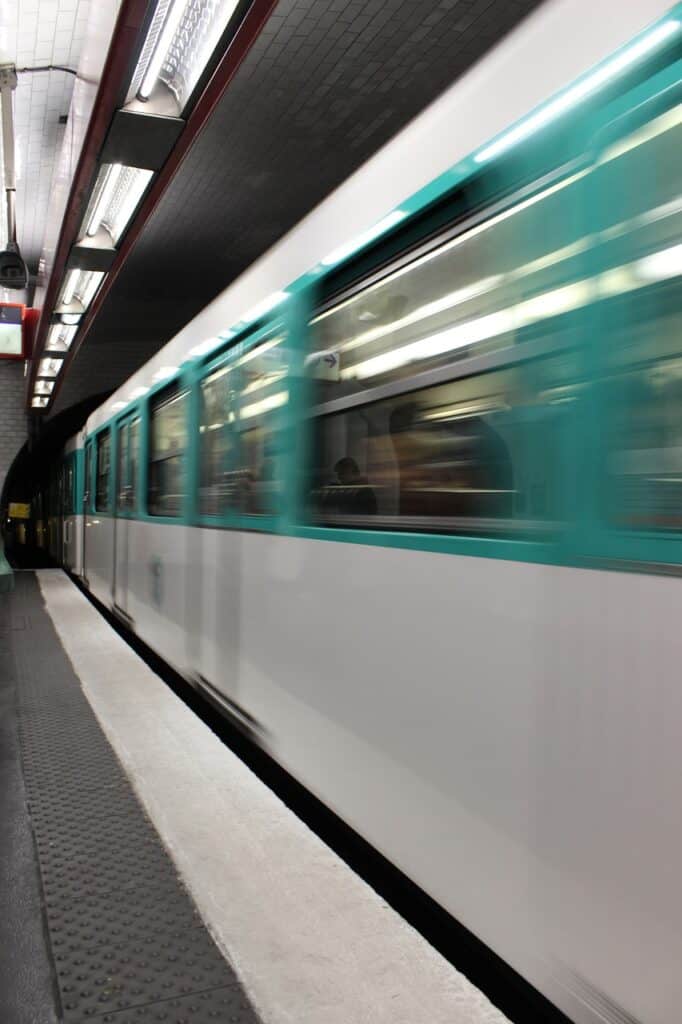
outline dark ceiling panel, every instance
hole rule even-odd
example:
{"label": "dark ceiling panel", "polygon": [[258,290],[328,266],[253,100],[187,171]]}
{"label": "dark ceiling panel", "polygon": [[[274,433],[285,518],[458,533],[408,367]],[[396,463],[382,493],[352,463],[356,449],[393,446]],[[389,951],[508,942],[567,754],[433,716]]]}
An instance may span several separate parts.
{"label": "dark ceiling panel", "polygon": [[[236,277],[518,23],[541,0],[281,0],[153,214],[115,282],[62,387],[54,412],[84,398],[90,389],[86,367],[97,365],[97,391],[105,379],[112,389],[133,372]],[[119,344],[127,353],[113,351]]]}

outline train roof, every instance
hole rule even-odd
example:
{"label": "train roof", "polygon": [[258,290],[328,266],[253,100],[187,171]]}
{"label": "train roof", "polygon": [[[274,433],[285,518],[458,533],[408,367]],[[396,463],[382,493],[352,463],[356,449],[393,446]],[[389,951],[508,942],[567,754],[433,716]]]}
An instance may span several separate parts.
{"label": "train roof", "polygon": [[206,307],[90,415],[86,427],[91,433],[165,376],[170,376],[202,346],[203,354],[224,344],[232,329],[249,318],[247,313],[288,288],[320,265],[328,255],[389,217],[408,199],[451,170],[455,185],[462,161],[544,101],[618,49],[671,9],[663,0],[633,0],[625,5],[614,0],[548,0],[387,144]]}

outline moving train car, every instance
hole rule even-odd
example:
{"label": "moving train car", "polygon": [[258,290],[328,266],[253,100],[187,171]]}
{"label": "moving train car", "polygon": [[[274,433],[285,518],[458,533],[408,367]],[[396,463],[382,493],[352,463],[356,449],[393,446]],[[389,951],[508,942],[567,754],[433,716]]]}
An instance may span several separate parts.
{"label": "moving train car", "polygon": [[595,0],[587,27],[576,3],[548,3],[230,288],[91,416],[68,456],[83,448],[83,476],[68,521],[81,539],[67,557],[95,596],[266,747],[287,769],[578,1024],[671,1024],[682,1004],[679,779],[680,566],[682,562],[681,64],[682,10],[649,2],[612,6]]}

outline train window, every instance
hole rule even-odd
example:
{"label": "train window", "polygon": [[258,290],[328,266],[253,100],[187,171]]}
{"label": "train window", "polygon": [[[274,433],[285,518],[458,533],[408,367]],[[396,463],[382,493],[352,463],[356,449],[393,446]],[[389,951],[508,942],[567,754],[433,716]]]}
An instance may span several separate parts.
{"label": "train window", "polygon": [[236,485],[233,477],[234,443],[235,397],[232,368],[228,365],[202,381],[201,388],[200,461],[200,485],[199,506],[201,515],[213,516],[221,514],[229,503],[229,492]]}
{"label": "train window", "polygon": [[652,531],[682,531],[682,253],[682,197],[680,193],[679,154],[682,147],[682,107],[678,106],[653,118],[611,144],[599,157],[594,183],[600,222],[602,278],[608,299],[602,312],[606,370],[603,393],[607,427],[605,440],[606,520],[617,528]]}
{"label": "train window", "polygon": [[200,510],[205,515],[217,515],[229,509],[248,515],[273,514],[281,486],[277,445],[278,432],[277,427],[278,413],[288,400],[286,355],[283,335],[258,344],[202,382]]}
{"label": "train window", "polygon": [[273,514],[277,508],[277,501],[281,488],[281,464],[278,456],[279,422],[281,409],[288,402],[286,353],[283,336],[276,336],[256,346],[234,363],[239,373],[240,381],[237,427],[238,443],[238,486],[233,493],[236,506],[243,513],[249,515]]}
{"label": "train window", "polygon": [[136,496],[139,438],[139,418],[131,421],[126,421],[119,426],[118,441],[118,485],[117,508],[119,512],[129,511],[135,508]]}
{"label": "train window", "polygon": [[118,433],[118,456],[117,479],[118,484],[117,505],[117,511],[121,512],[126,510],[129,506],[129,423],[125,422],[119,426]]}
{"label": "train window", "polygon": [[557,358],[529,367],[507,368],[408,393],[320,417],[316,424],[316,459],[309,506],[314,521],[330,525],[362,525],[372,527],[467,533],[502,533],[543,528],[542,524],[559,518],[560,444],[561,428],[568,402],[575,400],[581,389],[571,357]]}
{"label": "train window", "polygon": [[151,515],[170,516],[180,516],[184,497],[185,479],[184,465],[187,440],[187,392],[174,392],[164,394],[151,409],[151,419],[149,461],[148,510]]}
{"label": "train window", "polygon": [[74,465],[73,458],[70,456],[64,468],[64,511],[66,515],[73,515],[75,510],[74,479]]}
{"label": "train window", "polygon": [[88,441],[85,448],[84,497],[83,495],[84,508],[84,512],[87,513],[91,511],[92,475],[92,441]]}
{"label": "train window", "polygon": [[97,441],[96,480],[95,501],[95,510],[99,512],[109,511],[110,505],[109,491],[110,449],[110,433],[108,429],[98,434]]}
{"label": "train window", "polygon": [[129,497],[128,507],[131,511],[136,508],[138,479],[139,455],[140,433],[140,418],[135,418],[130,422],[129,435],[129,475],[128,479]]}
{"label": "train window", "polygon": [[583,279],[583,258],[589,242],[581,236],[582,220],[578,215],[586,173],[577,171],[521,196],[497,211],[392,272],[313,319],[308,364],[315,379],[318,404],[392,381],[403,380],[422,370],[511,346],[531,335],[540,335],[553,319],[577,309],[588,301],[589,291]]}

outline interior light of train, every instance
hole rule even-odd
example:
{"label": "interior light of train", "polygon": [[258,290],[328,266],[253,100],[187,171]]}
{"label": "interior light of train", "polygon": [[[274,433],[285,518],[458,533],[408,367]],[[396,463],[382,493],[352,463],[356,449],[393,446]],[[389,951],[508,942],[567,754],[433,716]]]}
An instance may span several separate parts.
{"label": "interior light of train", "polygon": [[250,418],[273,410],[287,403],[289,395],[286,390],[269,396],[257,402],[246,405],[242,407],[239,414],[241,419]]}
{"label": "interior light of train", "polygon": [[273,310],[288,298],[289,293],[285,291],[278,291],[273,293],[252,308],[242,316],[241,322],[247,324],[255,321],[261,318]]}
{"label": "interior light of train", "polygon": [[55,381],[39,380],[35,382],[34,393],[36,395],[50,395],[55,387]]}
{"label": "interior light of train", "polygon": [[399,209],[393,211],[358,236],[338,247],[320,261],[324,267],[331,267],[341,262],[379,237],[405,219],[407,212]]}
{"label": "interior light of train", "polygon": [[176,373],[177,373],[179,368],[176,366],[162,366],[153,374],[152,381],[156,383],[171,377]]}
{"label": "interior light of train", "polygon": [[648,281],[659,281],[682,275],[682,243],[649,255],[637,261],[636,268],[638,275]]}
{"label": "interior light of train", "polygon": [[510,308],[498,311],[463,323],[343,369],[340,374],[342,379],[365,379],[400,367],[412,362],[427,359],[478,343],[556,315],[574,310],[586,304],[595,293],[595,282],[581,281],[542,294]]}
{"label": "interior light of train", "polygon": [[61,359],[43,358],[39,360],[38,371],[38,377],[56,378],[60,371],[63,365]]}
{"label": "interior light of train", "polygon": [[566,90],[482,149],[474,158],[475,163],[483,163],[498,156],[558,118],[617,76],[657,48],[679,31],[681,23],[675,19],[668,19],[655,27]]}
{"label": "interior light of train", "polygon": [[114,403],[111,408],[113,412],[118,412],[126,407],[127,403],[123,401],[118,401]]}
{"label": "interior light of train", "polygon": [[49,397],[39,396],[33,396],[31,404],[32,408],[44,408],[48,405],[49,401]]}
{"label": "interior light of train", "polygon": [[[159,3],[156,16],[152,22],[143,53],[143,59],[147,62],[137,95],[140,100],[148,100],[161,77],[165,65],[183,69],[183,98],[189,97],[227,27],[239,0],[224,0],[200,11],[196,11],[196,0],[172,0],[165,8],[165,18]],[[159,28],[160,18],[163,22]]]}
{"label": "interior light of train", "polygon": [[339,347],[340,351],[347,352],[425,319],[446,311],[488,292],[501,283],[503,279],[502,275],[493,275],[447,294],[439,299],[419,307],[411,313],[403,317],[364,332],[350,339]]}
{"label": "interior light of train", "polygon": [[[581,170],[555,183],[539,192],[465,231],[447,243],[425,254],[418,259],[397,270],[363,292],[365,297],[383,288],[388,284],[422,266],[494,227],[500,223],[524,211],[560,191],[572,185],[589,173],[587,170]],[[316,316],[310,323],[317,323],[336,313],[341,309],[355,302],[356,298],[351,298]]]}
{"label": "interior light of train", "polygon": [[80,322],[81,314],[77,313],[62,313],[60,316],[62,323],[66,325],[76,325]]}

